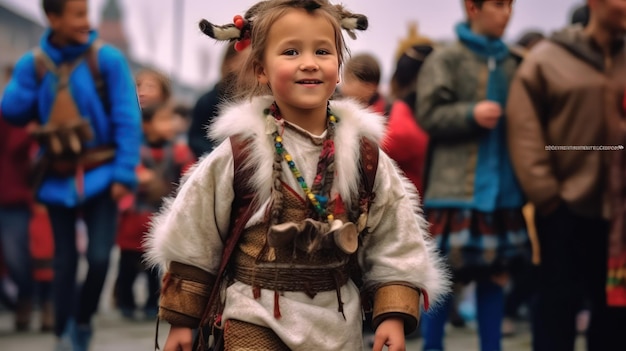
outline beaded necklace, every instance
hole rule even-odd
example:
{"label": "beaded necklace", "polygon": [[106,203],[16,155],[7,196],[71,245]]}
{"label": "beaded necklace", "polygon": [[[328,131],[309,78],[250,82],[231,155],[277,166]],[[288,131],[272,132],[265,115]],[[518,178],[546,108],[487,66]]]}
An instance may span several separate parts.
{"label": "beaded necklace", "polygon": [[[330,185],[332,181],[332,174],[334,170],[334,155],[335,149],[333,140],[335,125],[337,118],[327,108],[327,133],[326,138],[323,143],[322,151],[318,162],[317,171],[312,187],[308,186],[301,173],[298,169],[292,156],[288,153],[283,144],[283,139],[277,130],[273,132],[275,147],[277,154],[285,160],[296,180],[299,184],[316,213],[322,218],[326,217],[326,219],[329,223],[333,221],[334,217],[332,213],[328,213],[328,198],[330,190]],[[277,120],[283,119],[275,102],[270,108],[268,112]],[[326,194],[323,193],[326,189]]]}

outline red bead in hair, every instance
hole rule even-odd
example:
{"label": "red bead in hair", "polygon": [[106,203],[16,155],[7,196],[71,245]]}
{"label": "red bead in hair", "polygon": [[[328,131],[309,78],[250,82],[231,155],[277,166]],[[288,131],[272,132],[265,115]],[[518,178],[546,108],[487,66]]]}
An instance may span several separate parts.
{"label": "red bead in hair", "polygon": [[236,51],[240,52],[244,50],[249,46],[251,42],[250,38],[247,38],[240,40],[235,43],[234,47]]}
{"label": "red bead in hair", "polygon": [[241,15],[238,15],[234,16],[233,22],[237,28],[241,30],[244,26],[245,25],[245,21],[244,19]]}

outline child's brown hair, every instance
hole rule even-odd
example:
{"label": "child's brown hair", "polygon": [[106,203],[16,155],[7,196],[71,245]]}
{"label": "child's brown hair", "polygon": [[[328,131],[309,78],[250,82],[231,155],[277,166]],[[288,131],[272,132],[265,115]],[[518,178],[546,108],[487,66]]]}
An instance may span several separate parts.
{"label": "child's brown hair", "polygon": [[360,81],[366,83],[371,83],[377,85],[380,83],[381,75],[380,65],[375,57],[369,54],[361,54],[353,57],[346,63],[345,72],[346,74],[351,75]]}
{"label": "child's brown hair", "polygon": [[135,75],[135,79],[138,83],[142,76],[148,76],[154,78],[159,84],[164,102],[168,101],[172,95],[172,88],[170,80],[166,75],[155,69],[149,68],[143,68]]}
{"label": "child's brown hair", "polygon": [[270,94],[269,88],[258,84],[255,73],[263,63],[264,55],[269,32],[272,25],[290,9],[303,9],[312,14],[319,14],[325,17],[333,27],[335,32],[335,43],[338,55],[339,67],[341,67],[344,58],[348,51],[341,29],[345,29],[351,37],[355,38],[353,30],[366,30],[368,25],[366,16],[349,13],[342,5],[333,5],[327,0],[265,0],[257,3],[250,8],[242,19],[242,29],[233,24],[222,26],[216,26],[205,20],[200,23],[201,30],[206,34],[217,40],[249,40],[251,47],[251,51],[239,75],[238,84],[238,95],[249,98],[254,96]]}

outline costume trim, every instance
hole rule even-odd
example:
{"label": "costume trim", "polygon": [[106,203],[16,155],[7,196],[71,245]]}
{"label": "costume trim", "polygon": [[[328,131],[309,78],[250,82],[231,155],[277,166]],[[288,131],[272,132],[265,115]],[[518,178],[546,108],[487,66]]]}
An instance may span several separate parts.
{"label": "costume trim", "polygon": [[171,262],[169,271],[164,275],[160,302],[159,319],[165,320],[172,325],[193,328],[198,327],[208,300],[211,289],[215,283],[215,276],[195,267],[176,262]]}
{"label": "costume trim", "polygon": [[420,291],[416,287],[400,282],[395,282],[379,287],[376,291],[374,299],[374,305],[372,321],[375,331],[385,319],[394,317],[403,319],[405,332],[407,334],[413,332],[417,326],[419,318],[419,311]]}

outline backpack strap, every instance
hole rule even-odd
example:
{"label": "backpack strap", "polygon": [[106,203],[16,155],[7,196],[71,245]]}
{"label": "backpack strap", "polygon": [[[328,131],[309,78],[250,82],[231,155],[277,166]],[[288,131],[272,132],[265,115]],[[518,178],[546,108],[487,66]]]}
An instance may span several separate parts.
{"label": "backpack strap", "polygon": [[379,160],[379,148],[377,144],[370,139],[364,137],[361,139],[360,154],[360,175],[363,186],[364,194],[360,194],[366,198],[360,200],[367,200],[367,207],[368,211],[375,195],[373,191]]}
{"label": "backpack strap", "polygon": [[[100,70],[98,56],[99,50],[103,47],[104,43],[101,39],[96,39],[89,47],[86,52],[70,64],[71,68],[69,72],[79,64],[81,60],[85,60],[90,71],[97,93],[107,115],[111,113],[111,106],[105,82]],[[36,79],[38,83],[41,83],[47,72],[52,72],[57,75],[59,68],[49,56],[38,46],[33,49]]]}
{"label": "backpack strap", "polygon": [[33,49],[33,52],[35,64],[35,69],[36,79],[39,84],[42,81],[46,73],[49,71],[55,72],[57,70],[57,66],[43,50],[38,46]]}
{"label": "backpack strap", "polygon": [[88,49],[85,56],[86,62],[89,68],[98,95],[103,105],[105,112],[109,115],[111,111],[111,105],[108,93],[105,82],[100,69],[98,57],[99,50],[104,46],[104,42],[100,39],[96,39]]}

